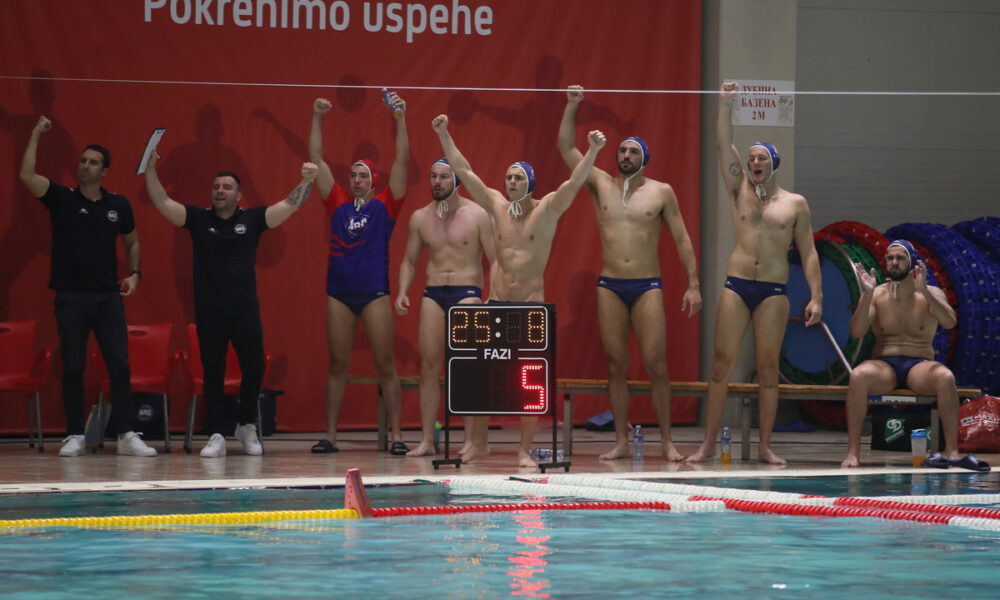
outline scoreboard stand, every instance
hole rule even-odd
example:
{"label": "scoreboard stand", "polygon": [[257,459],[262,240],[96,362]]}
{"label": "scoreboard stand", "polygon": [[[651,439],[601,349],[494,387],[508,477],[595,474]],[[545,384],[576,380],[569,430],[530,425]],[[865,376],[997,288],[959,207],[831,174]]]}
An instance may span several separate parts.
{"label": "scoreboard stand", "polygon": [[434,469],[437,470],[444,465],[452,465],[456,468],[460,468],[463,461],[460,457],[452,458],[450,456],[450,424],[449,413],[446,409],[445,415],[444,432],[444,459],[434,459],[432,462]]}
{"label": "scoreboard stand", "polygon": [[447,319],[446,370],[445,458],[432,461],[435,469],[443,465],[461,466],[461,458],[451,458],[449,452],[449,416],[552,416],[552,461],[539,461],[539,467],[543,473],[548,469],[563,468],[568,472],[571,462],[557,460],[557,425],[556,404],[552,401],[556,392],[556,318],[554,305],[538,303],[458,304],[449,308]]}

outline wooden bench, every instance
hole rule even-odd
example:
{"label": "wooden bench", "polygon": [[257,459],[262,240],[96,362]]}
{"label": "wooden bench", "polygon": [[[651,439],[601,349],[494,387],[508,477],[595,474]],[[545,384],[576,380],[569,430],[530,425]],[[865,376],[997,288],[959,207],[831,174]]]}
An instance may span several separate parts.
{"label": "wooden bench", "polygon": [[[558,379],[557,388],[564,398],[564,444],[567,455],[572,453],[572,427],[573,419],[572,398],[573,394],[607,394],[607,380]],[[731,382],[728,387],[728,397],[735,397],[740,400],[740,429],[741,433],[740,458],[749,460],[750,452],[751,414],[750,409],[751,401],[759,393],[759,384]],[[845,402],[847,386],[824,385],[779,384],[779,399],[793,401],[812,400]],[[938,423],[936,397],[919,395],[909,389],[897,389],[869,400],[869,405],[900,404],[932,405],[930,423]],[[677,397],[707,397],[708,382],[671,382],[671,395]],[[651,381],[628,380],[629,395],[651,396]],[[959,388],[959,397],[978,397],[982,392],[976,388]],[[934,427],[931,433],[931,446],[936,447],[936,436],[940,427]]]}
{"label": "wooden bench", "polygon": [[[573,396],[579,394],[607,394],[607,380],[591,379],[557,379],[557,392],[563,396],[563,442],[566,455],[572,455],[573,407]],[[740,458],[748,461],[750,456],[751,418],[750,409],[751,401],[759,393],[759,383],[729,383],[728,396],[740,399],[740,429],[741,433]],[[834,385],[817,385],[779,384],[779,399],[793,401],[812,400],[844,402],[848,386]],[[869,405],[900,404],[932,405],[931,423],[938,424],[936,397],[921,395],[907,389],[897,389],[869,400]],[[704,398],[707,394],[708,382],[681,382],[675,381],[670,383],[672,396]],[[385,449],[387,442],[387,419],[380,392],[378,416],[378,448]],[[651,381],[629,380],[627,384],[629,396],[651,396]],[[420,376],[400,376],[401,388],[407,390],[419,390]],[[377,376],[348,376],[347,384],[378,385]],[[958,388],[959,398],[977,397],[981,395],[981,390],[974,388]],[[936,438],[940,427],[933,427],[931,434],[931,447],[936,447]],[[443,376],[438,384],[444,390],[445,382]]]}

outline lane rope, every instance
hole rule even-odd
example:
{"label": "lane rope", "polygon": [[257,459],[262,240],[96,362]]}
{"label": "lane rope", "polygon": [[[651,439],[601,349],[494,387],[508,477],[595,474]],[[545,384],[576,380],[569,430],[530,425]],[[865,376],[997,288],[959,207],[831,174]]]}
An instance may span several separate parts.
{"label": "lane rope", "polygon": [[[979,530],[1000,531],[1000,509],[955,506],[960,503],[973,504],[996,504],[1000,499],[1000,495],[988,494],[862,498],[830,497],[790,493],[617,479],[588,475],[557,474],[530,482],[475,478],[465,478],[446,483],[457,491],[487,490],[491,492],[528,493],[548,496],[599,497],[614,493],[623,498],[637,496],[661,498],[672,506],[682,503],[712,502],[714,507],[721,503],[730,510],[753,513],[839,517],[862,517],[952,525]],[[680,501],[670,501],[669,497],[681,497]]]}
{"label": "lane rope", "polygon": [[170,514],[166,515],[102,516],[7,520],[0,521],[0,530],[53,527],[112,528],[110,527],[139,528],[185,525],[231,525],[256,524],[279,521],[327,519],[359,519],[358,513],[353,510],[343,509],[319,509],[315,510],[295,510],[216,513]]}
{"label": "lane rope", "polygon": [[[941,496],[839,497],[611,478],[591,475],[558,474],[531,480],[466,477],[442,482],[455,494],[483,493],[536,496],[540,501],[505,504],[484,504],[373,508],[370,515],[377,518],[475,513],[556,510],[652,510],[682,513],[735,511],[752,513],[800,516],[861,517],[950,525],[981,530],[1000,531],[1000,509],[963,506],[958,504],[997,504],[1000,498],[999,494],[978,494]],[[105,528],[151,528],[168,526],[239,525],[284,521],[358,519],[360,514],[354,509],[299,510],[181,514],[0,520],[0,531],[14,531],[32,528],[58,527]],[[587,502],[547,502],[542,500],[554,496],[585,498]]]}

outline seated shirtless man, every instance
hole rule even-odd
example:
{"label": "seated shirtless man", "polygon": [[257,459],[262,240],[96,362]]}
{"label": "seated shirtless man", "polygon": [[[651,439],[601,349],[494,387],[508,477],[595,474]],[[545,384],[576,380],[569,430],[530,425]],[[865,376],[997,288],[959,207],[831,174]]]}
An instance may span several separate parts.
{"label": "seated shirtless man", "polygon": [[867,274],[861,265],[855,264],[863,291],[850,322],[850,336],[861,340],[870,326],[876,336],[875,359],[865,361],[852,370],[846,401],[849,441],[847,455],[841,467],[859,467],[861,429],[867,412],[869,395],[884,393],[896,388],[906,387],[917,393],[936,396],[945,440],[945,459],[957,461],[958,394],[954,374],[946,366],[934,360],[932,341],[939,324],[949,330],[957,324],[956,314],[939,287],[927,285],[927,270],[910,243],[903,239],[891,242],[886,254],[885,273],[890,280],[877,286],[874,268]]}

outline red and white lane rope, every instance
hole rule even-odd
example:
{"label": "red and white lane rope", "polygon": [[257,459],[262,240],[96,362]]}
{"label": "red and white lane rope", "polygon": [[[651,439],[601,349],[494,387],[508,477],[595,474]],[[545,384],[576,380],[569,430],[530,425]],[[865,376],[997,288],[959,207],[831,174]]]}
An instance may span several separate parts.
{"label": "red and white lane rope", "polygon": [[470,477],[462,477],[445,482],[451,490],[462,492],[477,493],[485,490],[507,494],[549,496],[583,497],[596,500],[628,502],[655,502],[669,504],[670,512],[720,512],[726,509],[722,502],[689,501],[688,499],[661,492],[593,487],[586,488],[586,494],[582,493],[583,488],[573,485],[564,485],[505,479]]}
{"label": "red and white lane rope", "polygon": [[[533,482],[480,478],[463,478],[447,482],[451,489],[459,492],[488,491],[493,493],[532,494],[546,497],[559,496],[616,500],[625,502],[642,500],[669,503],[671,512],[717,512],[720,505],[731,510],[754,513],[840,517],[862,517],[952,525],[981,530],[1000,531],[1000,509],[961,506],[957,504],[995,504],[1000,502],[1000,494],[863,498],[841,498],[778,492],[619,479],[588,475],[559,475],[537,479]],[[698,510],[697,505],[703,502],[712,504],[711,510]]]}

